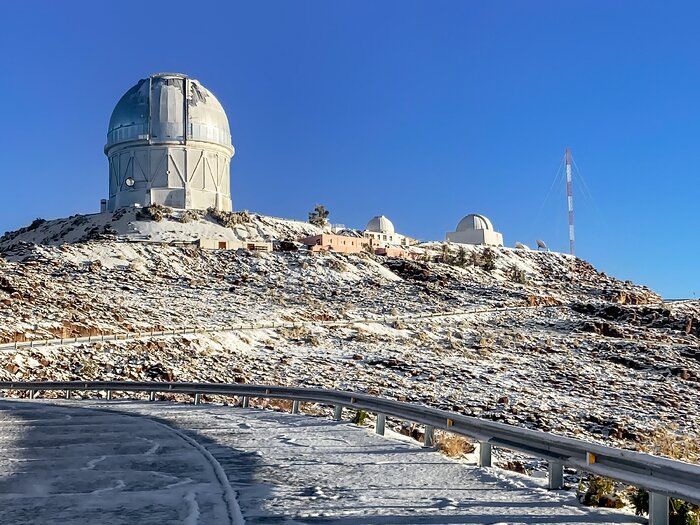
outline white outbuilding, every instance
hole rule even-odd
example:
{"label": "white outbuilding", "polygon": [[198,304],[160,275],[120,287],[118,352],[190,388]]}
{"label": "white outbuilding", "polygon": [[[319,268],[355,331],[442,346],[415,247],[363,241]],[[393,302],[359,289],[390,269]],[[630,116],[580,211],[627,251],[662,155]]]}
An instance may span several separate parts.
{"label": "white outbuilding", "polygon": [[487,217],[477,214],[469,214],[460,221],[457,226],[456,231],[446,233],[446,241],[463,244],[503,246],[503,238],[502,234],[494,230],[492,223]]}
{"label": "white outbuilding", "polygon": [[364,237],[371,240],[373,246],[385,247],[392,246],[408,245],[408,237],[396,233],[393,223],[386,216],[380,215],[374,217],[369,221],[363,234]]}

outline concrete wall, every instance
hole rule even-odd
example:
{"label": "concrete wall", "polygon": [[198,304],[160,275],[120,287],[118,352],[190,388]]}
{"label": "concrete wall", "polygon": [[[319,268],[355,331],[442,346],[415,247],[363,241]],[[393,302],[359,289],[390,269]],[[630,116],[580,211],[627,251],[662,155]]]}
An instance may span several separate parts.
{"label": "concrete wall", "polygon": [[215,239],[211,239],[203,238],[196,241],[197,246],[203,249],[224,249],[233,250],[238,249],[244,247],[242,242],[237,240]]}
{"label": "concrete wall", "polygon": [[364,246],[368,242],[362,238],[345,236],[330,234],[321,234],[302,239],[301,242],[307,246],[312,251],[333,251],[339,253],[358,253],[362,251]]}
{"label": "concrete wall", "polygon": [[251,251],[260,251],[269,252],[273,251],[272,242],[266,241],[243,241],[242,243],[244,248]]}
{"label": "concrete wall", "polygon": [[375,250],[375,254],[384,256],[393,257],[397,257],[408,258],[408,252],[398,247],[388,247],[384,248],[378,248]]}

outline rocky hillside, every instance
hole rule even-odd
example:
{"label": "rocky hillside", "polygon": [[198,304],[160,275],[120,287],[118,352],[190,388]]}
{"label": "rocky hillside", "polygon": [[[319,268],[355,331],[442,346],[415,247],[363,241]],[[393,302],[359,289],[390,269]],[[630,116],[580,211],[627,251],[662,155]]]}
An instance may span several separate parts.
{"label": "rocky hillside", "polygon": [[[307,322],[296,329],[223,331],[205,334],[4,350],[0,354],[0,378],[5,379],[83,379],[166,380],[269,383],[348,389],[404,399],[513,424],[632,445],[660,426],[697,436],[700,430],[700,409],[696,401],[700,382],[700,305],[696,302],[664,304],[651,290],[600,273],[586,262],[562,254],[476,247],[460,251],[440,244],[423,244],[417,261],[369,256],[314,255],[301,250],[252,253],[245,251],[208,251],[164,244],[119,241],[121,233],[102,230],[89,234],[96,220],[161,236],[176,224],[192,227],[170,217],[158,228],[152,219],[112,220],[100,214],[86,232],[79,217],[45,224],[0,238],[0,342],[169,329],[195,326],[213,328],[234,323],[279,320]],[[421,321],[361,323],[346,327],[320,327],[313,321],[406,316],[423,312],[449,312],[478,307],[488,311]],[[293,238],[304,224],[253,217],[243,227],[274,239]],[[77,242],[60,244],[71,234]],[[191,222],[211,221],[198,216]]]}

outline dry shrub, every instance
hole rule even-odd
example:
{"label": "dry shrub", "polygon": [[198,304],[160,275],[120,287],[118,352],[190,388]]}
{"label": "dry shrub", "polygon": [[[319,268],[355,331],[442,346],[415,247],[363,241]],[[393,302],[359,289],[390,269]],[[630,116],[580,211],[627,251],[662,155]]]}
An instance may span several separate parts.
{"label": "dry shrub", "polygon": [[[700,463],[700,437],[678,433],[678,427],[674,425],[667,427],[659,427],[649,433],[639,447],[640,451],[692,463]],[[671,497],[669,504],[669,522],[673,525],[697,525],[700,521],[700,506],[685,502]],[[649,499],[648,492],[641,488],[635,488],[630,491],[628,495],[637,515],[642,515],[648,513]]]}
{"label": "dry shrub", "polygon": [[579,499],[582,504],[590,506],[613,508],[620,508],[624,507],[624,502],[620,494],[615,491],[615,484],[614,480],[595,475],[588,478],[585,493],[583,490],[585,484],[581,482],[579,488]]}
{"label": "dry shrub", "polygon": [[461,458],[475,451],[475,446],[471,441],[464,437],[449,433],[440,433],[436,435],[436,443],[440,452],[449,457]]}
{"label": "dry shrub", "polygon": [[259,403],[260,408],[274,410],[274,411],[291,412],[293,402],[291,400],[283,399],[264,399]]}
{"label": "dry shrub", "polygon": [[355,342],[362,343],[375,343],[379,341],[379,337],[374,333],[365,331],[359,328],[358,328],[356,333],[353,338]]}
{"label": "dry shrub", "polygon": [[427,343],[433,340],[431,338],[425,331],[420,330],[422,331],[419,331],[415,332],[415,338],[419,341],[423,343]]}
{"label": "dry shrub", "polygon": [[341,257],[337,255],[329,259],[328,266],[332,269],[340,273],[346,272],[348,269],[348,265],[339,258]]}
{"label": "dry shrub", "polygon": [[299,345],[304,343],[316,347],[321,345],[321,340],[317,336],[312,334],[306,327],[302,326],[288,329],[284,329],[279,333],[283,336]]}
{"label": "dry shrub", "polygon": [[675,426],[668,427],[660,427],[649,433],[639,447],[641,451],[659,456],[663,456],[692,463],[700,463],[700,438],[697,436],[678,433]]}

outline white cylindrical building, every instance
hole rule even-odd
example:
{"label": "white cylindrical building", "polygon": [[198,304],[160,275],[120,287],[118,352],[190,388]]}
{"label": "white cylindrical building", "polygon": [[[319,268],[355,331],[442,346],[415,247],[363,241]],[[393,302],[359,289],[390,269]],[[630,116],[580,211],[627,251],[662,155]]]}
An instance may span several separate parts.
{"label": "white cylindrical building", "polygon": [[108,210],[137,205],[145,206],[159,204],[181,209],[206,209],[211,207],[224,211],[232,210],[230,191],[230,161],[234,153],[227,116],[219,101],[198,81],[177,73],[159,73],[141,80],[124,94],[115,107],[110,120],[105,151],[109,161],[109,189]]}
{"label": "white cylindrical building", "polygon": [[486,245],[503,246],[503,238],[502,234],[494,230],[492,223],[487,217],[477,214],[469,214],[462,219],[458,224],[455,231],[446,233],[446,241],[464,244]]}

